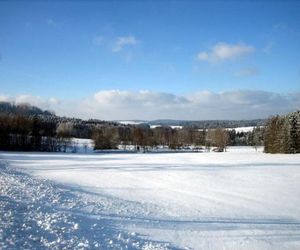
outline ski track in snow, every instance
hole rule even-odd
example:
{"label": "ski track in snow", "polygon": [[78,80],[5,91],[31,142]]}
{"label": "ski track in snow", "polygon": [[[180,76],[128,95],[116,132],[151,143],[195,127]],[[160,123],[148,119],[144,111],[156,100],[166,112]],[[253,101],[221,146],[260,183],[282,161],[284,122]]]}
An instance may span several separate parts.
{"label": "ski track in snow", "polygon": [[[35,179],[28,175],[8,168],[2,161],[0,179],[0,249],[146,249],[170,249],[169,244],[156,242],[142,239],[134,232],[129,232],[119,229],[117,221],[113,218],[102,216],[100,212],[94,213],[94,210],[101,211],[101,204],[89,200],[89,196],[81,196],[79,189],[70,188],[44,180]],[[103,202],[109,202],[104,199]],[[125,221],[130,218],[124,218]]]}
{"label": "ski track in snow", "polygon": [[300,249],[300,155],[267,155],[250,148],[231,148],[228,153],[140,154],[68,154],[46,153],[0,153],[0,249]]}

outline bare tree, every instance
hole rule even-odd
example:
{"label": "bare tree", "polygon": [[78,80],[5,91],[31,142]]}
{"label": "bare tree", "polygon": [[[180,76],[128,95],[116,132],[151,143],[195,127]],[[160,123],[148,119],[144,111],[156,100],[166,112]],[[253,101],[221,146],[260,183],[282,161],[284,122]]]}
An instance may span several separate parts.
{"label": "bare tree", "polygon": [[229,138],[228,131],[222,128],[217,128],[215,129],[210,131],[211,133],[210,138],[211,136],[211,141],[213,146],[217,147],[219,151],[223,152],[224,150],[226,153],[226,148],[228,144],[229,140]]}
{"label": "bare tree", "polygon": [[117,128],[106,126],[97,126],[97,127],[94,131],[93,135],[94,143],[94,148],[97,149],[117,149],[118,139],[118,132]]}
{"label": "bare tree", "polygon": [[57,135],[60,140],[59,144],[63,147],[63,151],[66,152],[69,145],[71,141],[70,138],[72,137],[74,129],[73,124],[70,122],[67,122],[63,123],[59,123],[56,130]]}

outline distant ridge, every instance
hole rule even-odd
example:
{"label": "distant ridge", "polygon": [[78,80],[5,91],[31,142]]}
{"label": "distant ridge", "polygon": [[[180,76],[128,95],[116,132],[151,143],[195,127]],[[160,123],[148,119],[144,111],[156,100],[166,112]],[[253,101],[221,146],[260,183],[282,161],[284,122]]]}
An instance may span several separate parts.
{"label": "distant ridge", "polygon": [[184,127],[207,128],[215,128],[220,127],[227,128],[248,127],[262,126],[266,123],[266,119],[240,120],[184,120],[162,119],[158,119],[156,120],[152,120],[148,121],[144,120],[116,120],[116,122],[118,122],[122,124],[133,125],[143,124],[147,124],[151,126],[155,125],[166,126],[180,126]]}
{"label": "distant ridge", "polygon": [[246,127],[250,127],[261,126],[265,124],[266,120],[266,119],[243,120],[178,120],[164,119],[160,119],[158,120],[154,120],[149,122],[150,125],[162,125],[162,126],[167,124],[170,126],[180,126],[187,127],[208,128],[215,128],[220,127],[227,128]]}
{"label": "distant ridge", "polygon": [[264,126],[266,119],[242,120],[183,120],[165,119],[149,120],[151,121],[143,120],[123,120],[107,121],[96,119],[82,120],[84,119],[65,117],[57,116],[53,111],[43,110],[37,107],[27,104],[16,104],[8,102],[0,102],[0,114],[10,114],[21,115],[29,117],[39,116],[38,117],[43,120],[48,120],[50,119],[55,120],[58,122],[73,122],[80,123],[105,124],[105,123],[112,124],[116,124],[131,125],[133,126],[142,124],[151,126],[155,125],[166,126],[177,126],[199,128],[215,128],[219,127],[228,128]]}

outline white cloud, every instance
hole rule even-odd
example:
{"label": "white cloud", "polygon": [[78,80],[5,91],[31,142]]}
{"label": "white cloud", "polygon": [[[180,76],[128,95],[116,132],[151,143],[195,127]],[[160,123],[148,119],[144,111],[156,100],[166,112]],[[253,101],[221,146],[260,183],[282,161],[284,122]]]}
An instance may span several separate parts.
{"label": "white cloud", "polygon": [[135,91],[113,90],[102,90],[89,97],[80,100],[66,101],[59,101],[54,98],[43,98],[38,96],[26,95],[19,95],[13,98],[4,95],[0,95],[0,99],[15,101],[17,103],[26,102],[44,109],[54,110],[59,115],[84,118],[85,119],[94,118],[110,120],[117,120],[140,119],[144,120],[159,119],[185,119],[192,120],[215,119],[246,119],[265,118],[273,114],[283,114],[300,108],[300,92],[297,92],[285,95],[272,92],[253,90],[240,90],[217,93],[209,91],[200,91],[187,95],[182,96],[169,93],[156,92],[147,90]]}
{"label": "white cloud", "polygon": [[254,47],[252,46],[240,43],[241,44],[234,44],[218,43],[212,47],[209,51],[203,51],[198,53],[197,58],[198,60],[202,61],[206,61],[210,63],[217,63],[237,58],[248,54],[253,52],[254,51]]}
{"label": "white cloud", "polygon": [[113,42],[112,51],[114,52],[118,52],[124,49],[124,47],[129,46],[133,46],[137,44],[138,42],[138,40],[133,36],[127,36],[125,37],[118,37],[114,43]]}
{"label": "white cloud", "polygon": [[14,97],[0,94],[0,101],[3,102],[12,102],[16,104],[29,104],[46,110],[56,108],[60,103],[60,101],[56,98],[53,97],[49,98],[45,98],[28,94],[21,94]]}
{"label": "white cloud", "polygon": [[0,102],[10,102],[11,100],[12,99],[8,96],[3,94],[0,94]]}
{"label": "white cloud", "polygon": [[59,99],[52,97],[48,99],[48,101],[50,104],[51,105],[57,105],[61,103]]}

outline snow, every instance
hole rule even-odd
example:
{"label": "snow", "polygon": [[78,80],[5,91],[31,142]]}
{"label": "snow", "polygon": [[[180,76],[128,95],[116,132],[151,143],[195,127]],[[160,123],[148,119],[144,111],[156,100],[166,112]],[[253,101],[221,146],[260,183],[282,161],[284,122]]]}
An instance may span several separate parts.
{"label": "snow", "polygon": [[94,148],[94,141],[91,139],[71,138],[71,148],[74,147],[76,148],[76,152],[83,153],[89,152],[93,152]]}
{"label": "snow", "polygon": [[150,128],[153,129],[160,127],[162,127],[162,125],[150,125]]}
{"label": "snow", "polygon": [[[237,133],[245,132],[243,133],[251,132],[255,129],[253,128],[257,128],[253,126],[249,126],[247,127],[243,127],[229,128],[225,128],[225,130],[232,131],[230,130],[235,130],[236,132]],[[202,131],[205,129],[198,129],[198,131]],[[263,128],[263,126],[260,126],[260,128]],[[212,130],[214,130],[213,128]]]}
{"label": "snow", "polygon": [[231,147],[226,153],[142,154],[74,154],[52,153],[0,153],[1,168],[0,181],[0,248],[18,248],[22,245],[35,250],[39,246],[55,249],[67,248],[84,249],[88,248],[101,249],[287,249],[300,249],[300,155],[276,155],[264,154],[260,148],[257,153],[252,147]]}
{"label": "snow", "polygon": [[128,125],[140,125],[138,124],[146,123],[146,121],[135,121],[127,120],[123,120],[121,121],[117,121],[121,124]]}
{"label": "snow", "polygon": [[[242,127],[232,128],[226,128],[226,130],[235,130],[237,134],[238,133],[244,132],[244,133],[248,132],[252,132],[256,127],[250,126],[246,127]],[[263,128],[263,126],[260,126],[260,128]]]}
{"label": "snow", "polygon": [[[174,125],[172,125],[168,127],[171,127],[173,129],[182,129],[183,127],[184,126]],[[153,129],[158,127],[162,127],[162,125],[151,125],[150,128]]]}
{"label": "snow", "polygon": [[173,126],[169,126],[173,129],[182,129],[183,127],[184,126],[174,125]]}

